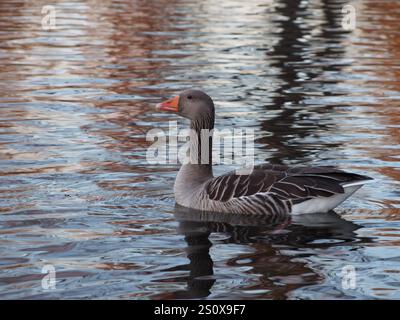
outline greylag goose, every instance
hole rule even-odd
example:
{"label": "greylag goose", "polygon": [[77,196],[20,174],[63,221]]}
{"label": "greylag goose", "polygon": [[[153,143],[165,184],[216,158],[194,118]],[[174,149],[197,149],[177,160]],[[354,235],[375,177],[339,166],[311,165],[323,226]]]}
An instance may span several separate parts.
{"label": "greylag goose", "polygon": [[[252,171],[245,174],[239,174],[236,170],[217,177],[213,177],[212,162],[212,147],[212,134],[210,139],[200,139],[202,130],[213,130],[215,112],[213,100],[204,92],[197,90],[186,90],[179,95],[156,105],[157,110],[175,113],[190,120],[190,129],[198,135],[198,139],[190,139],[190,154],[188,163],[182,165],[177,175],[174,186],[175,199],[178,205],[203,211],[207,211],[238,214],[257,214],[278,215],[328,212],[343,202],[365,183],[372,179],[366,176],[347,172],[331,167],[290,167],[283,165],[262,164],[253,166]],[[202,143],[210,144],[202,147]]]}

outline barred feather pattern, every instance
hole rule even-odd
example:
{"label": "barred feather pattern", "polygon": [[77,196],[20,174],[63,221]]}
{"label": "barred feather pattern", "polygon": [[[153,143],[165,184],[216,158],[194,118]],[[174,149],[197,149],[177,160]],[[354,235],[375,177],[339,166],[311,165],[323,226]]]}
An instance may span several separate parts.
{"label": "barred feather pattern", "polygon": [[199,210],[221,212],[229,212],[235,214],[240,214],[256,216],[274,216],[275,219],[286,215],[291,212],[291,202],[289,201],[280,199],[272,194],[257,194],[236,198],[232,198],[226,201],[222,201],[210,199],[210,198],[205,189],[195,201],[190,204],[191,207]]}
{"label": "barred feather pattern", "polygon": [[291,168],[281,165],[264,164],[264,165],[255,166],[252,172],[247,175],[239,175],[234,171],[209,180],[205,188],[205,192],[209,201],[218,203],[219,209],[230,209],[235,212],[241,213],[270,214],[276,214],[280,215],[290,213],[291,207],[295,204],[318,197],[328,197],[338,194],[344,194],[343,183],[361,180],[367,180],[371,178],[360,175],[346,172],[330,167],[295,167]]}

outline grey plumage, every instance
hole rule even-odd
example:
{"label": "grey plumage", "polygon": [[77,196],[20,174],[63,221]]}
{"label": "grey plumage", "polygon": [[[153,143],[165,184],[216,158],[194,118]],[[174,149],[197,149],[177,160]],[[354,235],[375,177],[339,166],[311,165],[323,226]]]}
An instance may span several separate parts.
{"label": "grey plumage", "polygon": [[[361,175],[347,172],[331,167],[290,167],[282,165],[265,164],[254,166],[250,174],[238,174],[234,171],[213,178],[211,154],[201,156],[201,138],[196,142],[192,142],[191,149],[194,150],[190,163],[182,166],[175,181],[174,192],[177,203],[183,206],[205,211],[211,211],[242,214],[283,215],[290,213],[304,213],[325,212],[331,210],[346,199],[371,178]],[[171,111],[171,101],[179,101],[179,105],[174,106],[178,114],[191,120],[190,127],[200,134],[202,129],[212,129],[214,125],[214,105],[210,97],[203,92],[196,90],[187,90],[180,94],[179,99],[171,99],[166,110]],[[206,158],[209,162],[205,164],[199,164],[202,158]],[[164,105],[159,104],[158,108],[162,110]],[[207,143],[212,144],[211,138]]]}
{"label": "grey plumage", "polygon": [[253,171],[248,175],[237,175],[235,171],[230,172],[210,180],[206,188],[210,199],[224,202],[234,198],[238,198],[258,194],[269,193],[282,200],[290,200],[294,203],[298,203],[316,197],[329,197],[335,194],[345,193],[342,184],[358,180],[368,180],[368,177],[352,173],[348,173],[331,167],[297,167],[291,168],[287,166],[265,164],[256,166]]}

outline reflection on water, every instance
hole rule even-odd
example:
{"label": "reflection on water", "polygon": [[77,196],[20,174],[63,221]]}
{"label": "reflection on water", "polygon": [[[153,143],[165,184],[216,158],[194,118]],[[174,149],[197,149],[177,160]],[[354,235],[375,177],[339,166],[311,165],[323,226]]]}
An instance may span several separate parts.
{"label": "reflection on water", "polygon": [[[399,298],[400,172],[399,146],[400,142],[400,39],[399,34],[400,2],[393,0],[380,1],[364,0],[352,1],[357,10],[357,28],[351,32],[341,29],[341,7],[348,2],[342,0],[288,1],[225,1],[217,6],[211,1],[104,1],[88,0],[52,1],[57,10],[57,30],[41,30],[41,8],[47,1],[0,1],[0,198],[0,298],[153,298],[324,299]],[[177,167],[146,164],[146,131],[156,127],[167,128],[172,116],[154,112],[155,102],[190,87],[201,87],[217,101],[217,127],[250,127],[256,130],[256,161],[290,164],[334,165],[374,177],[377,184],[366,186],[334,213],[317,216],[294,217],[286,221],[270,221],[199,213],[175,207],[172,190]],[[54,264],[57,274],[57,290],[45,290],[41,288],[42,268],[46,264]],[[342,287],[341,268],[350,265],[357,270],[357,287],[348,291]],[[217,166],[216,173],[231,169],[226,166]]]}
{"label": "reflection on water", "polygon": [[[321,248],[326,249],[337,246],[366,243],[370,242],[370,238],[357,237],[355,231],[361,227],[345,220],[333,212],[325,214],[289,217],[275,221],[271,218],[259,217],[245,217],[197,212],[183,208],[177,206],[175,216],[179,223],[178,231],[185,236],[187,257],[190,261],[189,265],[179,266],[167,271],[187,270],[191,271],[187,280],[187,290],[174,292],[159,296],[156,298],[201,298],[209,295],[215,282],[213,268],[213,261],[210,254],[211,243],[210,238],[212,233],[224,234],[223,238],[219,239],[218,244],[232,244],[245,245],[252,248],[253,252],[239,255],[228,260],[227,265],[232,268],[247,268],[245,273],[258,275],[262,280],[258,283],[242,289],[244,292],[263,293],[262,298],[283,299],[291,295],[291,291],[303,286],[305,282],[309,284],[317,284],[321,279],[318,273],[309,268],[304,262],[296,261],[293,257],[306,255],[295,252],[305,248]],[[242,294],[237,296],[242,298]]]}

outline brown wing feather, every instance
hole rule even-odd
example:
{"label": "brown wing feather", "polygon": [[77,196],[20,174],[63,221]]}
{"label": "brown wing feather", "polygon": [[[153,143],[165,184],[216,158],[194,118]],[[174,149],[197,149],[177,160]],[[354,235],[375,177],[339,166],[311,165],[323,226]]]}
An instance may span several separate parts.
{"label": "brown wing feather", "polygon": [[345,192],[341,183],[359,180],[366,180],[370,178],[356,174],[346,172],[330,167],[296,167],[292,168],[282,165],[277,165],[266,164],[255,166],[251,174],[245,175],[237,175],[235,171],[230,172],[215,178],[210,181],[206,188],[207,193],[212,200],[220,201],[224,202],[234,198],[269,192],[275,194],[278,198],[294,200],[294,202],[300,202],[315,197],[327,197]]}

